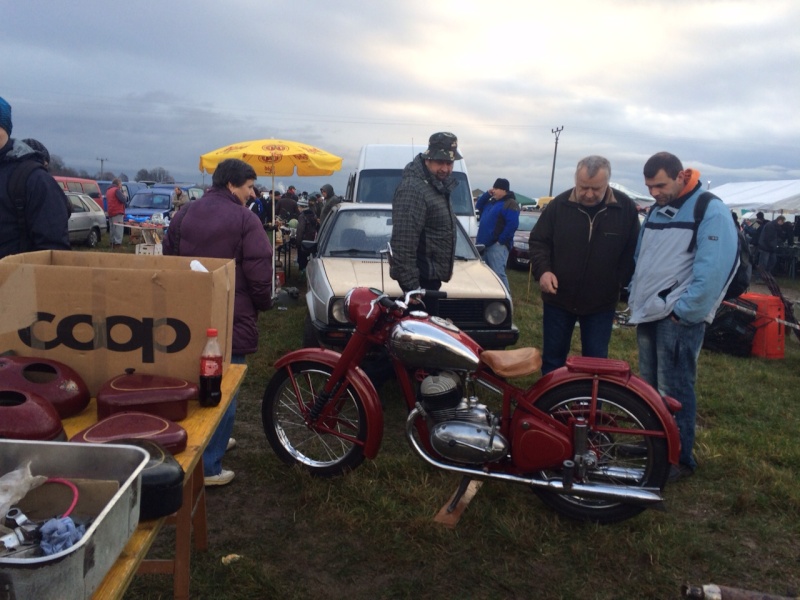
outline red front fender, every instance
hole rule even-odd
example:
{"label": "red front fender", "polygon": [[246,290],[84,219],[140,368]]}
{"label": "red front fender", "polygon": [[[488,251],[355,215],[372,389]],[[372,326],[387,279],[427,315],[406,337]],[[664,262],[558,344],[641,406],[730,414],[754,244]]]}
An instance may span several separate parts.
{"label": "red front fender", "polygon": [[625,361],[579,357],[570,357],[567,362],[567,366],[554,370],[536,382],[532,389],[534,393],[526,398],[533,404],[546,392],[564,383],[596,377],[601,381],[608,382],[630,390],[644,400],[656,414],[664,429],[668,445],[669,459],[670,463],[677,464],[680,456],[680,435],[674,418],[668,408],[668,404],[675,408],[680,404],[672,398],[662,398],[659,392],[642,379],[632,373],[628,364]]}
{"label": "red front fender", "polygon": [[[363,402],[367,429],[367,433],[363,450],[365,457],[372,459],[376,457],[381,444],[383,429],[383,411],[376,391],[370,379],[359,366],[351,366],[347,372],[347,378],[354,389]],[[331,350],[316,348],[301,348],[301,349],[288,353],[277,360],[274,366],[277,370],[283,368],[291,363],[302,362],[317,362],[332,368],[336,367],[341,358],[340,354]]]}

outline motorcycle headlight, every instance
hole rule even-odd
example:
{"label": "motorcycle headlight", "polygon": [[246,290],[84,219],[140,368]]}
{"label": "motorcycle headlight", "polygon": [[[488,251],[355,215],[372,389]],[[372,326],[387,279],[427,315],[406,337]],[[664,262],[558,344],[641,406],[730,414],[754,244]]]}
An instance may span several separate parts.
{"label": "motorcycle headlight", "polygon": [[488,324],[496,326],[502,324],[506,319],[508,315],[508,309],[504,302],[496,301],[488,304],[484,310],[484,318]]}
{"label": "motorcycle headlight", "polygon": [[344,299],[339,298],[334,301],[331,307],[331,316],[337,323],[342,324],[348,324],[349,322],[345,308],[345,303]]}

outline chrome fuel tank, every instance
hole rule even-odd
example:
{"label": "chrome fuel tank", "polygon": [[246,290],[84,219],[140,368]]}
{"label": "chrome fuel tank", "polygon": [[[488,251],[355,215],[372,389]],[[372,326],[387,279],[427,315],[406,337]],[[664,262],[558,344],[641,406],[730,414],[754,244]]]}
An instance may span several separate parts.
{"label": "chrome fuel tank", "polygon": [[[408,367],[417,368],[442,369],[475,370],[479,365],[478,346],[468,337],[462,342],[443,328],[426,320],[403,319],[393,327],[389,337],[388,348],[390,353]],[[461,334],[457,328],[451,326],[456,334]],[[470,347],[469,342],[475,347]]]}

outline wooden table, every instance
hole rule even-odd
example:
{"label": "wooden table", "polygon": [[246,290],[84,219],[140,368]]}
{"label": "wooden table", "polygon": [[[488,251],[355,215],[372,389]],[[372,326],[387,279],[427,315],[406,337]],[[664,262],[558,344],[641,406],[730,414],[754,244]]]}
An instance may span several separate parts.
{"label": "wooden table", "polygon": [[[195,401],[190,401],[187,418],[178,423],[188,432],[187,448],[175,457],[185,471],[183,505],[174,515],[153,520],[141,521],[117,560],[93,595],[96,600],[117,599],[122,597],[136,573],[168,573],[173,575],[174,585],[173,590],[175,599],[189,599],[191,539],[194,529],[194,547],[199,550],[208,549],[203,466],[202,455],[223,415],[240,386],[246,370],[246,365],[230,364],[227,368],[222,381],[222,400],[217,407],[203,408]],[[176,528],[175,555],[173,559],[145,559],[147,554],[161,528],[166,524],[174,524]],[[78,415],[64,420],[63,425],[67,436],[71,437],[97,421],[96,401],[93,399],[87,408]]]}

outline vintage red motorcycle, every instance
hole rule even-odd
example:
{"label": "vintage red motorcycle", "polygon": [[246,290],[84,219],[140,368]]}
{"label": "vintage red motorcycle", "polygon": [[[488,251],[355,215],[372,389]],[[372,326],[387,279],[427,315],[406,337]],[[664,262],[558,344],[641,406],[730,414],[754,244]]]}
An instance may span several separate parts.
{"label": "vintage red motorcycle", "polygon": [[[680,441],[673,413],[681,408],[676,400],[663,396],[631,372],[626,361],[570,356],[567,365],[542,377],[527,389],[514,386],[507,380],[535,373],[542,366],[539,351],[531,347],[487,352],[450,322],[418,310],[427,291],[415,290],[396,300],[372,288],[353,288],[345,298],[345,312],[356,329],[342,353],[319,348],[304,348],[287,354],[276,362],[276,372],[265,389],[262,406],[262,423],[270,445],[284,463],[300,465],[318,477],[340,475],[377,456],[383,435],[383,411],[375,387],[359,365],[371,351],[382,346],[387,352],[409,411],[405,431],[412,449],[428,464],[464,476],[451,506],[455,506],[472,478],[526,484],[558,513],[577,520],[610,523],[633,517],[648,507],[660,505],[671,465],[678,462]],[[478,392],[501,398],[499,412],[493,412],[479,400]]]}

